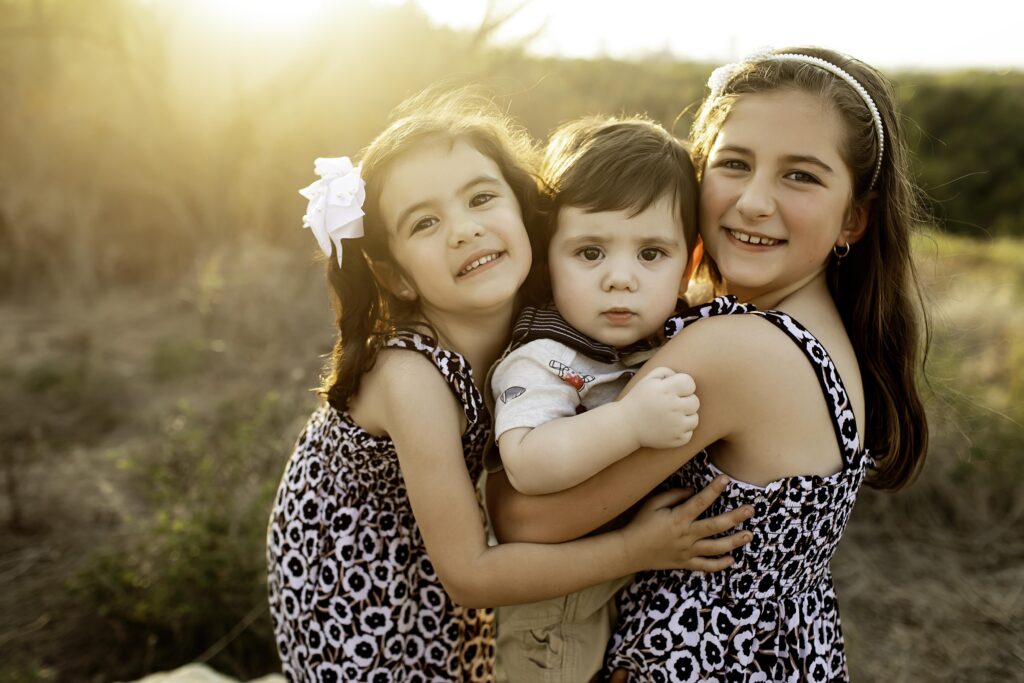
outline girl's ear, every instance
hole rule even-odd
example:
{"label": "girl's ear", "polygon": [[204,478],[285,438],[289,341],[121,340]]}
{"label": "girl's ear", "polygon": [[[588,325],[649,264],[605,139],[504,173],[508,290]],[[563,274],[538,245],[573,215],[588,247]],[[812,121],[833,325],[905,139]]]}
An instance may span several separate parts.
{"label": "girl's ear", "polygon": [[853,244],[860,240],[866,232],[867,228],[868,217],[870,213],[870,209],[877,196],[878,192],[871,192],[856,206],[852,208],[848,216],[845,224],[841,232],[840,237],[836,244],[841,247],[845,244]]}
{"label": "girl's ear", "polygon": [[371,271],[381,286],[397,298],[404,301],[414,301],[418,298],[418,294],[407,278],[397,266],[386,261],[368,260]]}

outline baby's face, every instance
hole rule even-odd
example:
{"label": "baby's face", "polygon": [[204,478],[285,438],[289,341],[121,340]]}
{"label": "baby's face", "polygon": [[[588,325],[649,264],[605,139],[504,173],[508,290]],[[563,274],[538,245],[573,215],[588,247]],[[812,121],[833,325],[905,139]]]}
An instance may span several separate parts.
{"label": "baby's face", "polygon": [[549,268],[555,304],[561,314],[574,328],[596,340],[614,347],[624,347],[648,337],[660,330],[665,320],[673,313],[678,296],[685,288],[683,278],[687,263],[687,251],[681,216],[670,196],[665,195],[639,214],[631,215],[632,211],[589,212],[575,207],[565,207],[559,212],[557,230],[549,245]]}

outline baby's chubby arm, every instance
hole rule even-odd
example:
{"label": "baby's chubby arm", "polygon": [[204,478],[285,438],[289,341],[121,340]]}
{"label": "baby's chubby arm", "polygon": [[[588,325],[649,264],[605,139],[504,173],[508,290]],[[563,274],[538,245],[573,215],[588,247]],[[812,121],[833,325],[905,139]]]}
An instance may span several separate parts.
{"label": "baby's chubby arm", "polygon": [[516,428],[502,434],[499,443],[502,459],[511,484],[520,492],[529,495],[540,495],[565,490],[579,484],[620,459],[643,447],[670,448],[686,445],[698,423],[699,400],[695,394],[695,385],[691,377],[663,367],[656,369],[642,379],[631,393],[619,401],[611,402],[580,414],[555,419],[533,428]]}
{"label": "baby's chubby arm", "polygon": [[[598,474],[568,490],[541,496],[518,494],[501,472],[488,477],[486,498],[495,532],[501,541],[531,541],[553,543],[584,535],[622,513],[702,449],[715,442],[732,440],[744,429],[756,430],[762,426],[754,417],[761,396],[771,390],[770,386],[752,385],[751,380],[764,360],[757,352],[764,345],[755,326],[765,324],[748,316],[720,316],[685,329],[661,349],[647,365],[671,367],[693,376],[701,392],[701,418],[690,442],[680,448],[658,450],[646,448],[619,460]],[[736,524],[742,521],[735,510],[724,515]],[[628,390],[636,388],[646,371],[646,365]]]}
{"label": "baby's chubby arm", "polygon": [[[579,414],[568,413],[578,402],[574,389],[530,357],[510,357],[495,373],[493,387],[497,400],[498,425],[526,422],[537,426],[519,426],[499,432],[499,448],[509,481],[516,490],[527,495],[541,495],[571,488],[639,448],[671,448],[687,444],[698,423],[697,412],[699,404],[691,376],[659,367],[645,376],[626,397]],[[506,386],[518,379],[528,386],[515,393],[514,405],[504,406]],[[560,406],[561,413],[543,413],[544,406]],[[502,412],[506,410],[517,411],[509,420]]]}

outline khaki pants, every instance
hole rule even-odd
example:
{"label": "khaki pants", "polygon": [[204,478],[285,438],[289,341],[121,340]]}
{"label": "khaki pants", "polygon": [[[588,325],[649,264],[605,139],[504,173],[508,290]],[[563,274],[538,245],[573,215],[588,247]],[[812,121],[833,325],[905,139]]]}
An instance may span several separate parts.
{"label": "khaki pants", "polygon": [[497,683],[587,683],[602,666],[607,643],[617,618],[617,611],[614,599],[616,592],[632,580],[630,576],[588,588],[570,595],[539,602],[499,608],[497,614]]}

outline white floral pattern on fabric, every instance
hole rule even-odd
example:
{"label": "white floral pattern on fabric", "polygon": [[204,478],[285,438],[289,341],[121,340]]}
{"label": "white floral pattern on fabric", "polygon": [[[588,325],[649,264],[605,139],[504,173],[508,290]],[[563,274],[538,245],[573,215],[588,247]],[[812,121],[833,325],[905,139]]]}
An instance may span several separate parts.
{"label": "white floral pattern on fabric", "polygon": [[[363,432],[348,416],[325,403],[313,414],[299,438],[278,491],[268,529],[268,584],[271,614],[283,670],[289,681],[421,681],[493,681],[494,661],[494,624],[491,610],[468,609],[453,604],[438,579],[413,516],[392,440]],[[413,350],[430,357],[463,405],[468,423],[462,438],[467,467],[473,480],[482,472],[482,453],[490,432],[490,419],[481,396],[472,383],[472,371],[462,356],[437,347],[428,337],[404,332],[388,340],[385,346]]]}
{"label": "white floral pattern on fabric", "polygon": [[[829,564],[850,515],[867,468],[873,465],[872,457],[860,447],[853,411],[837,370],[822,345],[796,321],[779,311],[760,311],[731,297],[721,297],[666,322],[666,335],[670,337],[696,321],[717,315],[754,314],[772,323],[797,343],[815,368],[832,417],[844,467],[832,476],[797,476],[776,480],[763,487],[733,480],[704,516],[713,516],[746,504],[754,505],[755,517],[739,527],[752,531],[753,541],[732,553],[736,563],[722,572],[655,571],[642,573],[619,597],[620,618],[606,657],[606,674],[618,667],[630,671],[635,679],[663,683],[686,681],[847,681],[848,677],[838,610]],[[720,473],[704,450],[669,478],[663,486],[704,488]]]}

